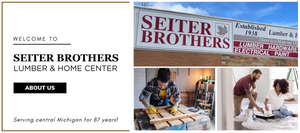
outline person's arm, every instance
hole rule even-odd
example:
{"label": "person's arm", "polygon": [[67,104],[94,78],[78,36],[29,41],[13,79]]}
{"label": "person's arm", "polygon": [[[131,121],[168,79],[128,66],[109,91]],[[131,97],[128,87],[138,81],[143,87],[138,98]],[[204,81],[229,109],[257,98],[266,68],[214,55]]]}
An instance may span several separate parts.
{"label": "person's arm", "polygon": [[264,103],[265,105],[266,112],[267,111],[269,111],[269,109],[267,105],[267,104],[269,100],[270,99],[266,98]]}
{"label": "person's arm", "polygon": [[252,86],[253,89],[249,92],[252,94],[255,94],[256,90],[257,92],[256,82],[254,82]]}
{"label": "person's arm", "polygon": [[252,94],[251,94],[249,89],[245,89],[246,94],[247,96],[250,101],[250,103],[254,105],[256,109],[260,112],[263,112],[263,109],[258,106],[254,100],[252,96]]}
{"label": "person's arm", "polygon": [[288,102],[296,101],[296,100],[293,95],[289,92],[285,94],[287,99],[284,99],[284,101],[290,101]]}
{"label": "person's arm", "polygon": [[251,94],[249,89],[245,89],[246,94],[248,98],[249,99],[251,104],[253,104],[257,109],[258,107],[258,106],[254,100],[252,96],[252,94]]}
{"label": "person's arm", "polygon": [[142,91],[139,97],[139,99],[143,104],[146,108],[149,108],[150,105],[147,101],[147,100],[151,93],[151,88],[152,84],[151,81],[147,83],[147,85]]}
{"label": "person's arm", "polygon": [[284,101],[288,101],[293,102],[291,101],[296,101],[296,99],[294,97],[290,99],[284,99]]}
{"label": "person's arm", "polygon": [[174,106],[177,108],[179,104],[179,102],[175,102]]}
{"label": "person's arm", "polygon": [[[257,108],[258,108],[258,107],[254,100],[250,91],[250,87],[249,84],[245,83],[243,83],[243,87],[249,100],[251,101],[249,102],[253,105]],[[254,82],[252,86],[253,86],[253,89],[256,88],[256,84]]]}
{"label": "person's arm", "polygon": [[140,99],[140,100],[144,106],[148,109],[149,109],[150,105],[147,101],[147,100],[144,96],[144,99]]}
{"label": "person's arm", "polygon": [[155,107],[154,106],[149,104],[147,101],[147,100],[151,93],[150,88],[151,90],[150,84],[152,83],[148,83],[146,87],[143,89],[141,94],[140,95],[139,99],[148,110],[150,113],[155,113],[157,112]]}
{"label": "person's arm", "polygon": [[146,104],[148,103],[146,99],[142,99],[140,100],[144,106]]}
{"label": "person's arm", "polygon": [[173,113],[177,114],[178,113],[178,109],[177,109],[180,102],[181,101],[180,92],[175,82],[173,80],[174,85],[173,88],[174,86],[173,90],[174,89],[172,93],[174,94],[172,94],[174,99],[175,104],[167,110],[171,113]]}
{"label": "person's arm", "polygon": [[139,97],[139,99],[144,105],[147,101],[147,100],[151,93],[148,89],[150,89],[146,86],[142,91]]}

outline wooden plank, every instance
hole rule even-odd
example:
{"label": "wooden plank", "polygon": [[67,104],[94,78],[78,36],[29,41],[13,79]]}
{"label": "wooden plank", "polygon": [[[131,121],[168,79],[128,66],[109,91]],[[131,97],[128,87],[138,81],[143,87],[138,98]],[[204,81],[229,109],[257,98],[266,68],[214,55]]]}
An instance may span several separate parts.
{"label": "wooden plank", "polygon": [[149,111],[146,111],[147,114],[150,120],[162,118],[159,116],[157,115],[159,114],[153,113],[149,113]]}
{"label": "wooden plank", "polygon": [[156,71],[154,78],[157,78],[157,76],[159,68],[157,68]]}
{"label": "wooden plank", "polygon": [[178,114],[174,114],[174,116],[185,115],[180,112],[176,113]]}
{"label": "wooden plank", "polygon": [[188,111],[185,107],[181,106],[178,108],[178,111],[182,112],[182,113],[191,117],[197,116],[200,114],[198,113],[194,113],[190,111]]}
{"label": "wooden plank", "polygon": [[150,123],[153,124],[161,122],[164,122],[174,120],[186,118],[197,116],[200,114],[198,113],[194,113],[189,111],[184,108],[178,108],[179,110],[182,114],[180,115],[176,115],[172,117],[164,118],[154,119],[150,120]]}
{"label": "wooden plank", "polygon": [[[181,123],[187,123],[195,120],[192,119],[190,118],[183,118],[179,120],[183,122]],[[180,115],[185,115],[180,112],[176,113],[178,114],[174,114],[175,116]]]}
{"label": "wooden plank", "polygon": [[195,90],[179,90],[181,94],[182,93],[191,92],[195,92]]}
{"label": "wooden plank", "polygon": [[160,112],[162,113],[158,113],[164,118],[170,118],[174,116],[168,112],[168,111],[164,109],[160,109],[156,111]]}
{"label": "wooden plank", "polygon": [[188,123],[194,121],[193,119],[189,118],[184,118],[180,120],[184,123]]}
{"label": "wooden plank", "polygon": [[[167,122],[172,126],[174,126],[182,124],[182,122],[178,119],[176,120],[171,120]],[[173,115],[168,112],[160,112],[162,113],[158,113],[164,118],[170,118],[175,117]],[[160,109],[159,111],[158,109],[158,112],[163,111],[167,111],[165,110]]]}
{"label": "wooden plank", "polygon": [[[158,106],[157,111],[160,112],[159,114],[155,113],[149,113],[147,110],[145,111],[150,119],[150,123],[153,124],[156,129],[161,129],[169,127],[169,123],[172,126],[178,125],[184,123],[188,123],[193,121],[197,119],[199,119],[199,113],[194,113],[187,110],[185,106],[181,105],[180,105],[179,109],[178,107],[179,113],[173,115],[166,111],[170,106],[159,107]],[[193,118],[194,117],[196,118]]]}
{"label": "wooden plank", "polygon": [[176,72],[174,72],[174,76],[173,81],[176,82]]}
{"label": "wooden plank", "polygon": [[193,114],[190,114],[187,116],[194,117],[199,115],[199,113],[191,113]]}
{"label": "wooden plank", "polygon": [[193,119],[195,121],[201,119],[202,119],[202,117],[198,115],[198,116],[191,117],[191,119]]}
{"label": "wooden plank", "polygon": [[183,122],[179,120],[175,120],[171,121],[168,121],[168,123],[172,126],[174,126],[182,124]]}
{"label": "wooden plank", "polygon": [[[151,123],[152,124],[154,124],[154,127],[157,129],[161,129],[169,127],[169,124],[163,121],[155,123]],[[160,119],[161,118],[158,114],[154,113],[150,113],[149,111],[146,111],[147,114],[150,119],[150,122],[152,121],[151,120]]]}
{"label": "wooden plank", "polygon": [[184,114],[193,114],[193,112],[188,111],[188,110],[181,106],[177,109]]}
{"label": "wooden plank", "polygon": [[165,122],[161,122],[161,123],[154,124],[155,129],[159,130],[160,129],[168,128],[169,126],[170,125]]}
{"label": "wooden plank", "polygon": [[186,115],[178,115],[180,116],[175,116],[170,118],[166,118],[154,119],[150,120],[151,125],[152,124],[156,124],[157,123],[169,121],[176,120],[184,118],[188,118],[190,116]]}
{"label": "wooden plank", "polygon": [[183,108],[187,108],[188,107],[180,104],[179,107]]}

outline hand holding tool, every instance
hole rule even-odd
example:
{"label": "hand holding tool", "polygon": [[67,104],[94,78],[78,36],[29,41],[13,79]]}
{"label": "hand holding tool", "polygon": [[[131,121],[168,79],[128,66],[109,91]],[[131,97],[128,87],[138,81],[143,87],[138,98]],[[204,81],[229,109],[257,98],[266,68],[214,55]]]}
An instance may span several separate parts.
{"label": "hand holding tool", "polygon": [[178,113],[178,109],[177,108],[179,107],[178,104],[175,104],[175,105],[171,102],[169,100],[169,103],[172,107],[168,109],[168,112],[172,114],[175,114],[173,113],[177,114]]}
{"label": "hand holding tool", "polygon": [[259,107],[256,109],[260,112],[264,113],[264,110],[261,108]]}
{"label": "hand holding tool", "polygon": [[156,113],[157,112],[155,107],[152,105],[150,105],[148,109],[149,112],[152,113]]}
{"label": "hand holding tool", "polygon": [[172,114],[177,114],[178,112],[177,108],[173,106],[167,110]]}

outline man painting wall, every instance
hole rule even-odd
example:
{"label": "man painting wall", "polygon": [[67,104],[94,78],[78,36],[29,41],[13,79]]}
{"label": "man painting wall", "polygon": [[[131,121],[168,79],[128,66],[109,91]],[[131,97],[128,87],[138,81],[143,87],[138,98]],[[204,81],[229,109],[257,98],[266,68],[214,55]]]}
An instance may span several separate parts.
{"label": "man painting wall", "polygon": [[[245,76],[239,80],[238,81],[235,85],[234,88],[234,111],[236,116],[238,116],[241,112],[241,105],[243,98],[248,98],[250,101],[248,108],[249,109],[253,109],[253,107],[256,107],[257,110],[261,112],[263,112],[263,109],[258,106],[255,102],[258,94],[257,91],[256,85],[256,81],[259,80],[259,79],[262,74],[262,72],[258,69],[256,69],[252,72],[253,73],[246,76]],[[251,85],[253,89],[251,90],[250,91]]]}

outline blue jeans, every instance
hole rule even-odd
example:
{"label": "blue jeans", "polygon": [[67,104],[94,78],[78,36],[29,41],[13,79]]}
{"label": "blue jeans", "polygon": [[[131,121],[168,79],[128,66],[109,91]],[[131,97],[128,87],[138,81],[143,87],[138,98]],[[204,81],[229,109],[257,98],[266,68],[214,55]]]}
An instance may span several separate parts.
{"label": "blue jeans", "polygon": [[272,114],[275,114],[275,117],[280,118],[284,118],[288,116],[291,116],[292,115],[292,111],[287,110],[287,108],[284,104],[279,110],[272,110]]}
{"label": "blue jeans", "polygon": [[158,105],[158,104],[160,101],[155,100],[151,95],[150,98],[150,104],[154,106],[154,107],[161,106],[169,106],[169,100],[163,100],[163,101],[162,105]]}

